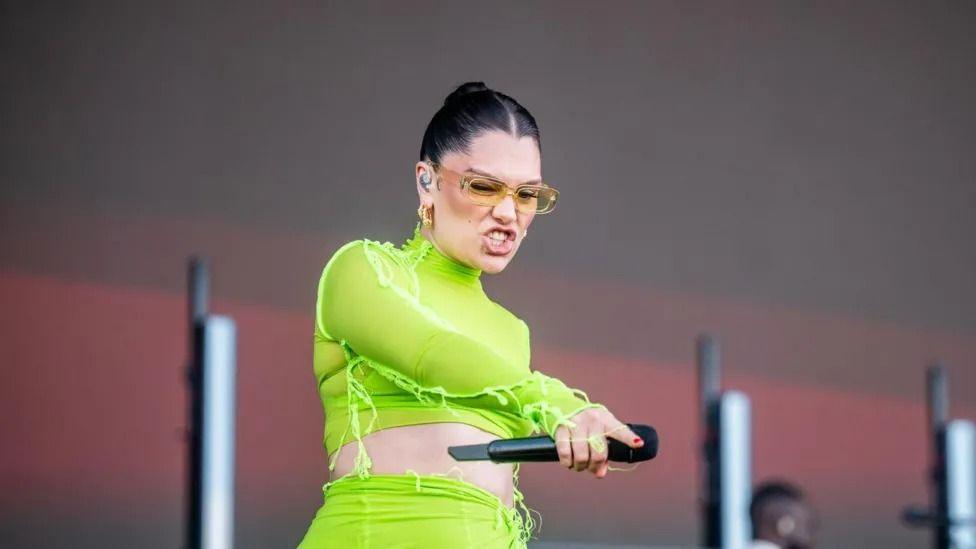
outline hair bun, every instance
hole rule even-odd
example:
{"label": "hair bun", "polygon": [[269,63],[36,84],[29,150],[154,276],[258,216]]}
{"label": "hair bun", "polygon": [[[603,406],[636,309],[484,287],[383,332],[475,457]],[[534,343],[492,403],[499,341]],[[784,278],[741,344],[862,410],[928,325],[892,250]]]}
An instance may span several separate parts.
{"label": "hair bun", "polygon": [[473,81],[471,82],[467,82],[459,86],[447,96],[444,102],[444,105],[448,105],[459,100],[464,96],[474,93],[485,91],[492,91],[482,81]]}

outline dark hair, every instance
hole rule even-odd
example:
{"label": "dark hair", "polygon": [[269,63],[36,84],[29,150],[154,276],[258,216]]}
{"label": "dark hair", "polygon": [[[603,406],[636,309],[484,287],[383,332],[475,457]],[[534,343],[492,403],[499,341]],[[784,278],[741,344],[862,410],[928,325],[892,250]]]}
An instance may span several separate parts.
{"label": "dark hair", "polygon": [[533,116],[515,100],[506,94],[490,89],[482,82],[468,82],[459,86],[447,96],[441,108],[436,112],[428,125],[424,134],[420,151],[420,160],[429,160],[433,162],[440,162],[443,156],[451,152],[466,153],[473,139],[484,132],[495,130],[505,132],[517,138],[528,136],[534,139],[541,153],[541,144],[538,126]]}
{"label": "dark hair", "polygon": [[753,493],[749,508],[749,512],[752,524],[754,538],[757,534],[757,529],[761,511],[764,506],[778,500],[783,500],[804,501],[804,495],[800,488],[786,481],[772,480],[763,483],[756,487]]}

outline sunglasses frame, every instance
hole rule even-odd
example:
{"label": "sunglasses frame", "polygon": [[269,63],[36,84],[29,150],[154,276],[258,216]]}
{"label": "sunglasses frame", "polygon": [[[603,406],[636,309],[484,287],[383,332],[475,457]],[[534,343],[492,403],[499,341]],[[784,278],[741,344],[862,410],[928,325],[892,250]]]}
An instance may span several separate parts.
{"label": "sunglasses frame", "polygon": [[[513,189],[505,182],[494,177],[470,173],[460,173],[445,167],[439,163],[428,161],[432,168],[433,172],[437,173],[439,178],[441,171],[450,173],[459,176],[459,185],[464,195],[474,203],[481,205],[495,207],[497,203],[493,204],[479,201],[472,197],[469,192],[469,186],[472,180],[478,179],[490,181],[502,185],[506,190],[506,196],[512,195],[514,201],[517,209],[523,213],[533,213],[541,215],[551,213],[554,209],[559,196],[559,191],[545,183],[539,184],[522,184],[517,186]],[[545,189],[553,194],[553,198],[549,203],[549,207],[544,210],[539,210],[535,209],[529,212],[522,211],[515,194],[526,188],[533,189]],[[505,197],[503,197],[497,202],[500,203]]]}

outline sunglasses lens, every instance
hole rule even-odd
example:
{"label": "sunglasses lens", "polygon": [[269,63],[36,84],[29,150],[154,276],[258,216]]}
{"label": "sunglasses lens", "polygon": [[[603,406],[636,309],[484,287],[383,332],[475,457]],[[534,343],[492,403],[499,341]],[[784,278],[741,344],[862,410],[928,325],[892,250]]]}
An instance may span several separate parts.
{"label": "sunglasses lens", "polygon": [[505,195],[505,185],[501,183],[483,179],[471,179],[468,184],[467,188],[470,196],[488,203],[496,203],[501,201]]}
{"label": "sunglasses lens", "polygon": [[541,186],[522,186],[516,194],[519,207],[526,212],[547,213],[553,209],[558,195],[557,191],[549,187]]}
{"label": "sunglasses lens", "polygon": [[[556,190],[546,186],[536,185],[523,185],[513,194],[517,207],[522,211],[528,213],[532,212],[547,213],[554,208],[558,194]],[[468,197],[476,203],[493,206],[502,202],[508,194],[508,186],[504,183],[487,179],[471,178],[465,187]]]}

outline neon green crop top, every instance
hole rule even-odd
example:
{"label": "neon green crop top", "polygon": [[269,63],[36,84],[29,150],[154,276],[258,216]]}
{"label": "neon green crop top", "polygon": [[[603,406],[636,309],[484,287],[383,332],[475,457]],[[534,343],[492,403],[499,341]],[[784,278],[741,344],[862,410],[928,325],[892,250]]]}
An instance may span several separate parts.
{"label": "neon green crop top", "polygon": [[361,439],[366,434],[390,427],[439,422],[458,422],[472,425],[503,438],[521,437],[543,432],[553,437],[557,426],[573,423],[568,419],[583,409],[604,406],[590,401],[583,391],[570,388],[559,380],[530,369],[530,334],[526,323],[487,297],[481,285],[481,271],[446,257],[422,236],[418,226],[401,247],[360,238],[340,247],[325,266],[318,288],[314,345],[314,371],[326,415],[324,443],[333,470],[338,447],[356,439],[359,446],[354,472],[365,478],[371,465]]}

